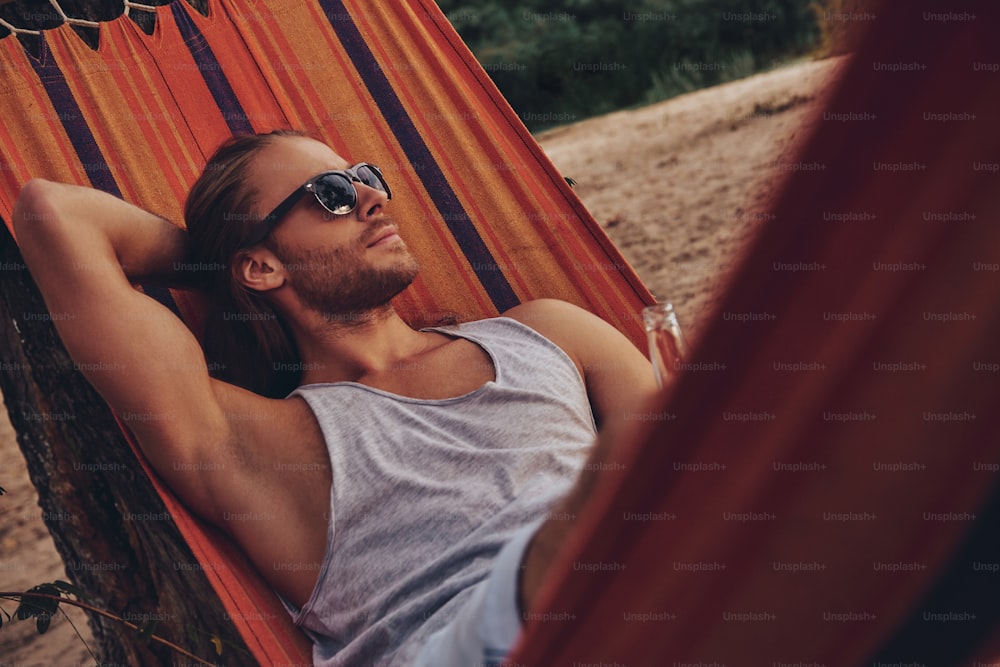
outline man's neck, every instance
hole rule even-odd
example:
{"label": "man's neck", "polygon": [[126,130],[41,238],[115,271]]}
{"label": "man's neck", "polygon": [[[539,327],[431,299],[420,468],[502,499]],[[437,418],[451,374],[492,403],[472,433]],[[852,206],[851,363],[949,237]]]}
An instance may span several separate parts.
{"label": "man's neck", "polygon": [[346,381],[359,381],[365,377],[388,371],[428,349],[437,337],[416,331],[401,319],[390,304],[382,308],[364,312],[339,315],[322,314],[310,311],[291,325],[302,363],[303,372],[300,385]]}

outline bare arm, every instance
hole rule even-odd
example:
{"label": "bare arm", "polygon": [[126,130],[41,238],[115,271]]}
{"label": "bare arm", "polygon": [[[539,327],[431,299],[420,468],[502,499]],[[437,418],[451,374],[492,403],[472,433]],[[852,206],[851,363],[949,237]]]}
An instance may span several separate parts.
{"label": "bare arm", "polygon": [[[190,270],[187,234],[184,230],[161,217],[131,205],[109,194],[89,188],[37,179],[32,179],[23,188],[14,209],[15,232],[21,245],[40,229],[51,231],[58,224],[71,225],[74,244],[80,234],[86,237],[97,233],[106,239],[123,273],[133,282],[151,281],[169,287],[196,287],[197,273]],[[77,268],[95,268],[96,256],[92,262],[81,262]]]}
{"label": "bare arm", "polygon": [[[610,474],[622,474],[614,464],[617,460],[617,449],[622,442],[631,442],[634,438],[634,430],[641,426],[638,420],[611,419],[598,435],[584,468],[572,489],[551,514],[554,518],[547,519],[536,532],[524,553],[517,594],[521,615],[534,607],[537,596],[549,574],[550,567],[576,527],[577,518],[582,515],[602,474],[609,474],[603,471],[617,471]],[[636,413],[648,410],[655,404],[656,399],[650,396],[648,401],[639,407]]]}
{"label": "bare arm", "polygon": [[210,379],[201,349],[185,325],[165,307],[135,290],[128,279],[180,275],[173,266],[186,256],[186,233],[172,224],[108,194],[87,188],[34,180],[25,185],[14,208],[13,220],[18,243],[67,350],[89,381],[130,427],[153,465],[182,496],[197,505],[206,492],[181,464],[197,459],[206,446],[226,442],[231,434],[216,394],[216,382]]}
{"label": "bare arm", "polygon": [[648,409],[656,392],[654,374],[649,361],[625,336],[603,320],[568,303],[550,300],[540,300],[519,306],[505,314],[531,326],[564,349],[581,370],[600,431],[583,471],[571,491],[553,513],[553,517],[544,522],[530,542],[523,558],[518,594],[522,614],[533,607],[537,594],[548,574],[550,566],[576,525],[575,518],[580,516],[592,493],[606,462],[613,460],[617,443],[627,440],[629,431],[638,425],[635,416]]}
{"label": "bare arm", "polygon": [[531,327],[554,342],[566,352],[578,367],[584,380],[595,418],[600,429],[608,419],[621,419],[638,410],[656,390],[655,378],[649,360],[622,333],[597,316],[569,303],[551,299],[541,299],[517,306],[503,314]]}

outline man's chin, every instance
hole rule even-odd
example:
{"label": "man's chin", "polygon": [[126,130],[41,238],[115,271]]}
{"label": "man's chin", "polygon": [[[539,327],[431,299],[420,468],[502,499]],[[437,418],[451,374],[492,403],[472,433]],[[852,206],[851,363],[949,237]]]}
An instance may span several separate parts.
{"label": "man's chin", "polygon": [[399,276],[401,281],[405,283],[403,289],[410,286],[419,274],[420,268],[419,263],[408,250],[404,243],[401,243],[398,249],[392,249],[397,255],[391,269]]}
{"label": "man's chin", "polygon": [[404,292],[415,280],[419,268],[415,260],[409,258],[403,265],[392,267],[396,270],[383,271],[376,289],[350,294],[341,294],[339,299],[335,294],[326,294],[323,298],[314,300],[309,304],[313,310],[320,312],[327,321],[346,324],[367,322],[377,318],[378,314],[391,307],[391,301]]}

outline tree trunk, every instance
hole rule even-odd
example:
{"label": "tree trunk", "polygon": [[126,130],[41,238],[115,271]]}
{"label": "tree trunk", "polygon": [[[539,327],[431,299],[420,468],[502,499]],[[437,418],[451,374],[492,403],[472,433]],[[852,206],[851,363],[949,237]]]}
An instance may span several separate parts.
{"label": "tree trunk", "polygon": [[[105,403],[77,370],[61,342],[42,299],[7,228],[0,223],[0,369],[0,388],[33,484],[39,493],[42,515],[72,582],[93,596],[95,606],[143,624],[145,619],[158,619],[154,632],[200,656],[222,664],[253,664],[249,652],[139,464]],[[192,664],[190,660],[159,644],[141,640],[132,629],[92,614],[89,619],[103,662],[126,665]],[[223,656],[218,658],[211,636],[222,638]]]}

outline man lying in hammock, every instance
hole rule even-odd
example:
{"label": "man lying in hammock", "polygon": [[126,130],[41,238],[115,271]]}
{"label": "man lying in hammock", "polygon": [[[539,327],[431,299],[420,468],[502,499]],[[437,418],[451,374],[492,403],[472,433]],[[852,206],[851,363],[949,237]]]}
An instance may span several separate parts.
{"label": "man lying in hammock", "polygon": [[[192,509],[236,540],[314,642],[317,665],[489,664],[509,651],[547,567],[587,494],[587,460],[596,461],[606,447],[606,425],[620,424],[655,388],[646,358],[615,328],[577,307],[550,299],[523,304],[494,319],[418,331],[403,322],[389,302],[415,279],[418,268],[388,211],[391,188],[376,166],[350,164],[324,144],[294,133],[235,138],[218,150],[191,191],[185,210],[188,232],[101,191],[35,180],[25,185],[14,211],[19,245],[72,357],[87,377],[132,430],[153,467]],[[204,352],[184,324],[162,305],[133,289],[130,282],[193,283],[192,265],[219,269],[201,281],[213,301]],[[597,423],[603,435],[591,453]]]}

